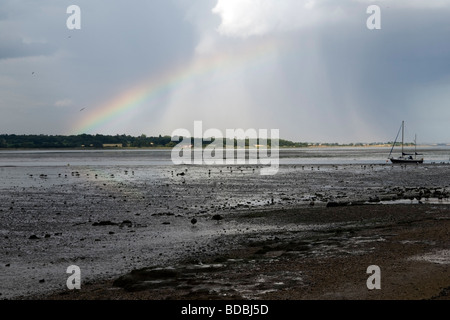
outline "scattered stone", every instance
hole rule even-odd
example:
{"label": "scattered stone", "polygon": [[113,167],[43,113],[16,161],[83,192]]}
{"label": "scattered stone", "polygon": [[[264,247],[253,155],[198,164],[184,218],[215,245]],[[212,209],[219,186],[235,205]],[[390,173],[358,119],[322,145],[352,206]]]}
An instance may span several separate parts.
{"label": "scattered stone", "polygon": [[121,227],[121,228],[125,226],[128,227],[132,227],[132,222],[129,220],[124,220],[124,222],[123,220],[119,226]]}
{"label": "scattered stone", "polygon": [[159,213],[154,213],[150,215],[152,216],[172,216],[175,214],[172,212],[161,212]]}
{"label": "scattered stone", "polygon": [[117,223],[112,222],[108,220],[107,221],[103,221],[95,222],[91,225],[96,226],[104,226],[113,225],[117,225]]}
{"label": "scattered stone", "polygon": [[370,197],[368,201],[372,203],[376,202],[380,202],[380,198],[377,196],[373,197]]}
{"label": "scattered stone", "polygon": [[328,202],[327,203],[326,207],[338,207],[345,206],[349,205],[349,202],[345,201],[342,202],[330,201]]}

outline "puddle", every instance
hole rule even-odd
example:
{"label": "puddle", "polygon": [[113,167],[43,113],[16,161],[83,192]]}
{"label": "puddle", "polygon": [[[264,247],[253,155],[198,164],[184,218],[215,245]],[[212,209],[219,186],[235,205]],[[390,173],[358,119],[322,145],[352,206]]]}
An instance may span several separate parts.
{"label": "puddle", "polygon": [[245,299],[257,299],[261,296],[267,293],[274,292],[293,285],[298,287],[307,285],[302,277],[301,272],[293,272],[285,271],[283,272],[278,272],[263,274],[258,275],[254,278],[249,279],[249,282],[245,284],[235,284],[234,289]]}
{"label": "puddle", "polygon": [[435,198],[430,198],[426,199],[422,199],[420,200],[414,199],[413,200],[407,199],[400,199],[396,200],[380,201],[375,203],[373,202],[366,202],[366,204],[450,204],[450,199],[448,198],[443,199]]}
{"label": "puddle", "polygon": [[450,264],[450,250],[448,249],[445,249],[437,251],[421,255],[417,255],[409,258],[409,260],[424,261],[432,263],[441,264]]}

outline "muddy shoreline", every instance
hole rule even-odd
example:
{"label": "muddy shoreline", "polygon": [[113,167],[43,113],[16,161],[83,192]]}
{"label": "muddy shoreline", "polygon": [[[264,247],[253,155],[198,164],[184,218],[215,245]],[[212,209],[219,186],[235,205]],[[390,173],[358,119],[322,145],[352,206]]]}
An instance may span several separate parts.
{"label": "muddy shoreline", "polygon": [[[282,166],[276,176],[260,176],[257,167],[159,167],[150,169],[142,166],[97,168],[87,167],[53,168],[3,168],[4,180],[11,184],[2,186],[0,213],[2,217],[0,228],[2,242],[0,299],[76,300],[143,299],[163,300],[208,299],[332,300],[349,299],[448,299],[450,207],[448,200],[448,164],[407,167],[384,165],[330,165],[310,167],[290,165]],[[69,291],[66,286],[67,268],[71,265],[79,265],[82,271],[82,290]],[[366,268],[371,265],[379,265],[381,269],[382,290],[368,290]]]}
{"label": "muddy shoreline", "polygon": [[[301,210],[289,210],[250,214],[240,219],[248,219],[260,224],[271,223],[278,219],[278,231],[255,234],[251,237],[240,237],[238,247],[216,256],[207,256],[184,260],[175,265],[167,266],[162,265],[138,269],[109,281],[90,284],[77,291],[64,291],[36,298],[54,300],[122,300],[248,300],[448,300],[450,291],[449,242],[450,219],[448,206],[418,205],[382,205],[348,208],[325,208]],[[369,276],[366,268],[371,265],[378,265],[381,270],[381,290],[368,290],[366,283]],[[290,228],[290,224],[311,224],[311,228],[294,231]],[[323,220],[328,226],[331,221],[334,226],[322,227]]]}

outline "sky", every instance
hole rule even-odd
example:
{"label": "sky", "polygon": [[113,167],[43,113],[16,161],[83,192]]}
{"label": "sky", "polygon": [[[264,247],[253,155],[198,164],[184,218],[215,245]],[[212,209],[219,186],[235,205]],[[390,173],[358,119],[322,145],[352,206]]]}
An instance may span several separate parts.
{"label": "sky", "polygon": [[[281,138],[300,142],[321,142],[336,143],[393,141],[403,120],[405,124],[405,141],[412,141],[417,133],[418,143],[450,143],[450,0],[386,0],[382,1],[354,0],[118,0],[111,1],[66,0],[1,0],[0,5],[0,134],[44,134],[51,135],[88,134],[171,135],[175,129],[183,128],[193,132],[194,121],[202,121],[203,129],[216,128],[225,133],[225,129],[278,129]],[[368,29],[367,24],[374,12],[366,10],[371,4],[380,7],[379,21],[380,29]],[[66,21],[73,22],[73,11],[66,12],[70,5],[79,6],[80,29],[69,29]]]}

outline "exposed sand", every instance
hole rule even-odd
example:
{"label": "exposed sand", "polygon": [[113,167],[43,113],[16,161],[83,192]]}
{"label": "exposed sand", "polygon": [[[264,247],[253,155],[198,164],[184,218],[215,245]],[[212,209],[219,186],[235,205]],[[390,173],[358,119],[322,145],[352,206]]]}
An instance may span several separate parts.
{"label": "exposed sand", "polygon": [[[254,167],[237,168],[213,167],[160,168],[151,173],[140,167],[129,168],[126,175],[121,167],[98,171],[86,168],[46,169],[47,177],[32,177],[2,191],[0,236],[2,240],[0,298],[11,299],[257,299],[364,299],[449,299],[450,285],[449,253],[450,207],[448,200],[448,165],[430,165],[409,167],[344,165],[336,167],[331,165],[318,167],[284,166],[276,176],[260,176]],[[82,273],[82,290],[68,290],[66,268],[71,264],[79,265]],[[366,283],[369,276],[366,271],[371,264],[381,268],[381,289],[368,290]],[[190,221],[194,216],[198,221],[194,226]],[[220,215],[220,220],[213,219],[214,215]]]}

